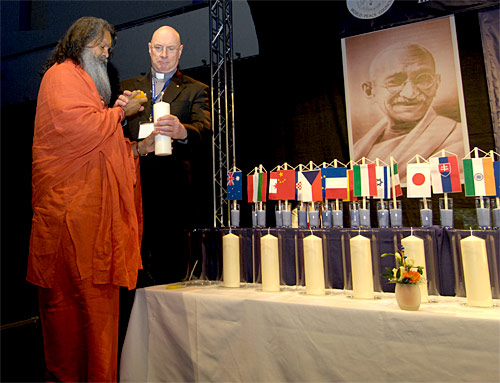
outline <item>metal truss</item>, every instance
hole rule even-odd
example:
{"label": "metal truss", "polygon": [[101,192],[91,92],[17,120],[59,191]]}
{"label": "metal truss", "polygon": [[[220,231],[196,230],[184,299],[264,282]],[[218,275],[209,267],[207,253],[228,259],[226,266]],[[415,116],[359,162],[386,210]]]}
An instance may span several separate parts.
{"label": "metal truss", "polygon": [[227,226],[229,221],[230,206],[227,200],[227,172],[235,166],[234,129],[234,104],[233,81],[232,0],[210,0],[210,42],[211,90],[213,137],[213,165],[214,227],[221,226]]}

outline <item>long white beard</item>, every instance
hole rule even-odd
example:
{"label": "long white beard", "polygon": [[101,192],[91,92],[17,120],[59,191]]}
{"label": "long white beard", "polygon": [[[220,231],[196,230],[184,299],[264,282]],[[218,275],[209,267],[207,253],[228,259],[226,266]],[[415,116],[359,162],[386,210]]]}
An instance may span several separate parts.
{"label": "long white beard", "polygon": [[107,59],[102,57],[98,58],[94,55],[93,51],[89,48],[85,48],[82,53],[81,58],[82,66],[85,71],[91,76],[97,89],[99,94],[106,103],[109,104],[111,97],[111,89],[109,77],[107,71]]}

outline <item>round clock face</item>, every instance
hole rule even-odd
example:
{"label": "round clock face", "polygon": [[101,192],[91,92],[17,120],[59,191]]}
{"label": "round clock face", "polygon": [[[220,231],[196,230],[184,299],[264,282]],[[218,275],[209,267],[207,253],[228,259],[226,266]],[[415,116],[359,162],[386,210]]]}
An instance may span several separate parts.
{"label": "round clock face", "polygon": [[352,15],[358,18],[363,19],[372,19],[377,17],[385,13],[393,4],[394,0],[347,0],[346,3],[349,10]]}

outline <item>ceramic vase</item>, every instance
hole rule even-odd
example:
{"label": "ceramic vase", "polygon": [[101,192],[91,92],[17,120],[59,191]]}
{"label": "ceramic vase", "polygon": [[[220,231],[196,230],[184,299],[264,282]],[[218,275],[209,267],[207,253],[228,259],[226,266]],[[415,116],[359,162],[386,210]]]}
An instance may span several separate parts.
{"label": "ceramic vase", "polygon": [[403,310],[416,311],[418,310],[421,302],[421,294],[419,286],[416,284],[410,284],[396,283],[395,293],[397,302],[399,307]]}

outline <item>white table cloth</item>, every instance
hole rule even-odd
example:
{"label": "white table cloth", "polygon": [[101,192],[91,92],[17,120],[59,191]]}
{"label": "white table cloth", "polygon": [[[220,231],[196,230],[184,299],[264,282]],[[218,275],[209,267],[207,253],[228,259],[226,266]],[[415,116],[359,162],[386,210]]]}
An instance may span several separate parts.
{"label": "white table cloth", "polygon": [[261,291],[258,287],[226,288],[219,286],[195,286],[172,289],[163,285],[137,290],[121,358],[120,381],[155,382],[392,382],[498,382],[500,378],[500,310],[497,299],[493,308],[474,308],[466,306],[463,298],[431,297],[435,302],[422,305],[417,313],[398,309],[393,293],[377,293],[375,300],[357,300],[340,290],[329,290],[326,296],[309,296],[302,290],[289,290],[271,293]]}

